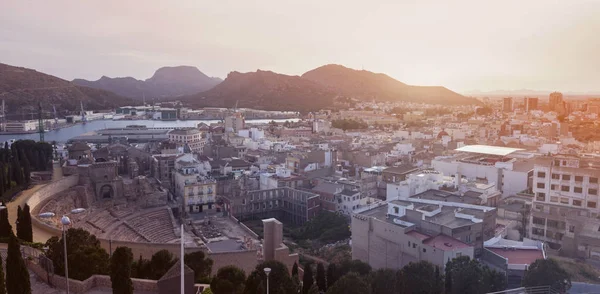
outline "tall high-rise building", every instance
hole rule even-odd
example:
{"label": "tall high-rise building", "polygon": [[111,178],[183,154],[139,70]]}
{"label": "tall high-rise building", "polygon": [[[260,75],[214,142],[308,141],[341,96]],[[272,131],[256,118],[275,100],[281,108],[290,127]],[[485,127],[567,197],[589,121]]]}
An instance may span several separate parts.
{"label": "tall high-rise building", "polygon": [[551,111],[556,111],[561,110],[563,103],[563,94],[559,92],[554,92],[549,95],[549,107]]}
{"label": "tall high-rise building", "polygon": [[503,104],[502,111],[505,112],[512,112],[513,110],[513,98],[511,97],[506,97],[504,98],[503,99]]}
{"label": "tall high-rise building", "polygon": [[525,100],[525,108],[526,112],[530,112],[538,109],[538,98],[536,97],[526,97]]}

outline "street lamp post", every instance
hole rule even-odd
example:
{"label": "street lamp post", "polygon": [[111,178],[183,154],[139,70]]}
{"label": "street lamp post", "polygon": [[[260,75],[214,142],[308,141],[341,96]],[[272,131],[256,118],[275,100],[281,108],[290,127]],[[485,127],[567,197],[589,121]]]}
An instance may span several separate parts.
{"label": "street lamp post", "polygon": [[264,271],[266,275],[267,279],[267,289],[266,293],[269,294],[269,275],[271,271],[271,268],[267,268],[269,267],[265,268],[264,267]]}
{"label": "street lamp post", "polygon": [[[65,275],[66,285],[66,293],[69,294],[69,282],[68,269],[67,246],[67,237],[65,227],[71,225],[71,219],[66,214],[61,217],[62,230],[64,250]],[[44,218],[52,218],[56,216],[56,214],[52,212],[44,212],[39,214],[39,217]],[[70,214],[78,214],[83,212],[86,210],[83,208],[76,208],[72,210]]]}

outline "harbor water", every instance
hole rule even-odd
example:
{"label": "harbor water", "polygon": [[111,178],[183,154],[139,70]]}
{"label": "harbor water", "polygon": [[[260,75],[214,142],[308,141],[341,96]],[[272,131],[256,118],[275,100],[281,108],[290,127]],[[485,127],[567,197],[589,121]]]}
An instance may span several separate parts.
{"label": "harbor water", "polygon": [[[175,128],[190,127],[195,127],[202,122],[211,125],[209,124],[220,122],[220,120],[187,120],[167,121],[145,120],[98,120],[89,122],[85,124],[75,124],[64,128],[48,131],[44,133],[45,141],[50,142],[54,141],[63,143],[76,136],[108,128],[123,128],[130,125],[144,125],[149,128],[158,127],[171,127]],[[21,134],[5,134],[0,135],[0,143],[12,139],[18,140],[22,139],[39,140],[39,133]],[[263,124],[272,121],[271,119],[261,119],[257,120],[247,120],[246,124]],[[276,122],[283,122],[288,121],[295,122],[300,120],[296,118],[297,119],[275,119]]]}

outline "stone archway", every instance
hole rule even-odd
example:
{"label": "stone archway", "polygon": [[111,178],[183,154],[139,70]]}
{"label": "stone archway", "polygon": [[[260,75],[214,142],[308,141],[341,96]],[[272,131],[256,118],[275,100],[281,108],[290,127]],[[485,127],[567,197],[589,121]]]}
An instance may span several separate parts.
{"label": "stone archway", "polygon": [[114,191],[112,186],[110,185],[103,185],[100,189],[100,195],[99,195],[101,199],[112,199],[114,196]]}

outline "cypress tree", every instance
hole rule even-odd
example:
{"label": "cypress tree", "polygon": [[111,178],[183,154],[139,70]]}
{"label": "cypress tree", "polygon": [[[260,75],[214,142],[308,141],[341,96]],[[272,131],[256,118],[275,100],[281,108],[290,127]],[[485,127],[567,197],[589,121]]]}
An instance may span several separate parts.
{"label": "cypress tree", "polygon": [[33,241],[32,220],[30,212],[30,206],[26,203],[24,206],[23,210],[22,219],[24,223],[23,230],[23,236],[21,239],[25,241],[32,242],[34,242]]}
{"label": "cypress tree", "polygon": [[131,278],[131,265],[133,261],[133,257],[131,249],[127,247],[117,247],[112,256],[110,262],[110,274],[112,286],[113,293],[118,294],[133,294],[133,286]]}
{"label": "cypress tree", "polygon": [[291,276],[292,274],[292,278],[294,276],[298,276],[298,265],[295,261],[292,268]]}
{"label": "cypress tree", "polygon": [[318,263],[317,267],[316,278],[316,283],[318,287],[318,289],[322,291],[326,291],[327,290],[326,277],[325,269],[323,264],[322,263]]}
{"label": "cypress tree", "polygon": [[335,263],[330,263],[327,268],[327,275],[326,273],[327,279],[327,287],[329,288],[336,282],[339,277],[338,276],[338,271],[336,266]]}
{"label": "cypress tree", "polygon": [[23,219],[23,212],[20,205],[19,204],[17,211],[17,212],[16,233],[18,238],[21,239],[23,239],[23,228],[24,224]]}
{"label": "cypress tree", "polygon": [[6,292],[5,277],[4,272],[2,264],[2,258],[0,258],[0,294],[6,294]]}
{"label": "cypress tree", "polygon": [[312,266],[310,264],[305,267],[303,278],[302,292],[303,294],[307,294],[309,290],[313,284],[314,283],[314,279],[312,270]]}
{"label": "cypress tree", "polygon": [[6,176],[7,174],[6,185],[6,189],[9,190],[12,188],[12,170],[11,165],[7,164],[7,169]]}
{"label": "cypress tree", "polygon": [[11,236],[12,234],[12,227],[9,222],[8,217],[8,211],[7,209],[3,209],[1,210],[0,211],[0,238],[7,238]]}
{"label": "cypress tree", "polygon": [[40,149],[39,156],[39,165],[40,165],[38,169],[42,171],[46,171],[47,167],[47,162],[48,162],[45,154],[42,149],[41,151]]}
{"label": "cypress tree", "polygon": [[4,170],[2,165],[0,163],[0,198],[6,190],[5,187]]}
{"label": "cypress tree", "polygon": [[6,262],[6,289],[8,294],[31,294],[31,286],[29,276],[29,272],[22,257],[19,244],[13,233],[9,239]]}
{"label": "cypress tree", "polygon": [[23,178],[22,169],[20,164],[17,158],[15,156],[12,161],[12,169],[13,177],[17,185],[18,186],[24,185],[23,184]]}

